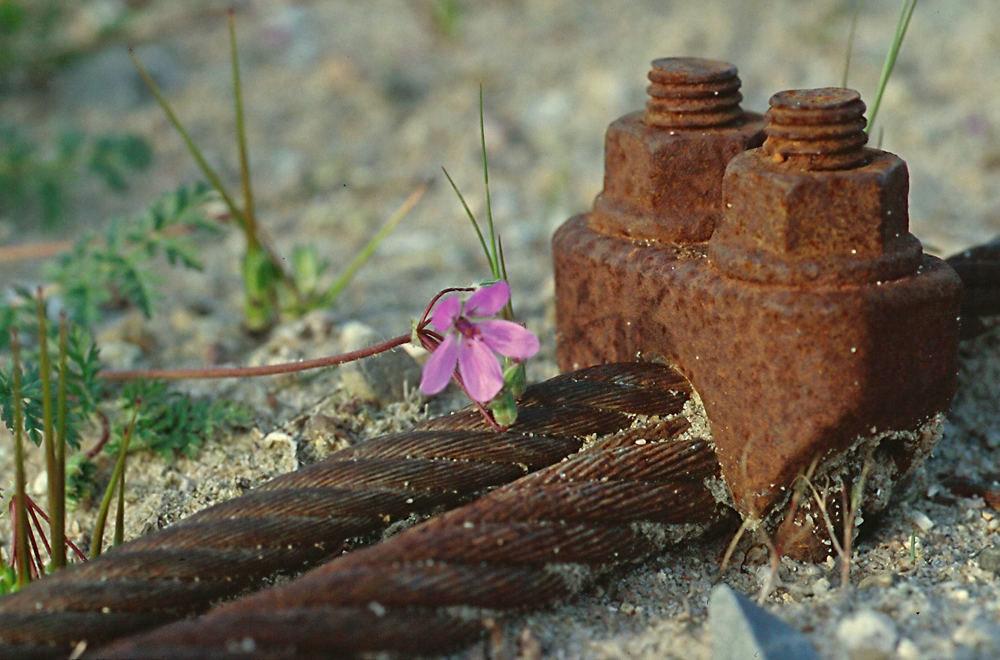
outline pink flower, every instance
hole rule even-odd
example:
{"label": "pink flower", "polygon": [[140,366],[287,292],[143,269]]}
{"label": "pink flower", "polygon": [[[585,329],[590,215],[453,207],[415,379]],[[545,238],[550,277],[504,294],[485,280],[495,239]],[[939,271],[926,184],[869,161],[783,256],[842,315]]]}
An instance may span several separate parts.
{"label": "pink flower", "polygon": [[539,350],[539,341],[535,335],[517,323],[500,319],[488,319],[504,307],[510,296],[509,285],[503,280],[474,292],[464,304],[457,296],[444,297],[434,310],[432,321],[435,328],[444,338],[434,350],[425,365],[420,386],[425,394],[435,394],[445,387],[457,368],[467,392],[473,400],[482,403],[489,401],[502,389],[504,382],[502,371],[497,354],[519,360],[533,356]]}

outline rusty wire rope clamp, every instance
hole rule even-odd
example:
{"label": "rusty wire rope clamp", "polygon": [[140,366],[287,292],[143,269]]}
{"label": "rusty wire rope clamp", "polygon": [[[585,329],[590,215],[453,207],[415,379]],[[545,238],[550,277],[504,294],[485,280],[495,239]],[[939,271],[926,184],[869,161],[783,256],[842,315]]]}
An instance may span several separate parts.
{"label": "rusty wire rope clamp", "polygon": [[[659,123],[648,131],[667,132],[677,152],[648,159],[621,155],[620,125],[637,121],[632,114],[613,123],[608,130],[605,185],[592,213],[571,218],[553,236],[559,364],[564,370],[605,362],[639,359],[669,362],[688,378],[704,403],[726,487],[718,490],[747,520],[766,520],[785,554],[817,560],[830,552],[829,539],[811,498],[804,498],[783,526],[795,483],[814,466],[813,482],[839,491],[854,484],[866,459],[871,464],[863,509],[867,515],[885,507],[893,483],[932,448],[956,387],[960,279],[946,263],[922,253],[919,241],[908,232],[908,176],[905,161],[892,154],[866,147],[864,105],[854,90],[828,88],[780,92],[771,98],[763,145],[736,155],[725,169],[684,167],[703,139],[714,150],[718,132],[746,125],[745,115],[734,114],[730,124],[693,128],[682,121]],[[706,191],[722,189],[715,217],[696,226],[713,230],[690,232],[692,211],[681,204],[646,204],[633,223],[624,213],[607,213],[630,181],[632,191],[655,186],[691,186]],[[719,64],[679,60],[692,71],[692,86]],[[702,210],[713,208],[711,199],[699,194],[688,200]],[[676,73],[682,68],[656,60],[652,77],[665,67]],[[654,98],[645,119],[647,126],[658,104]],[[841,511],[830,512],[838,526]]]}

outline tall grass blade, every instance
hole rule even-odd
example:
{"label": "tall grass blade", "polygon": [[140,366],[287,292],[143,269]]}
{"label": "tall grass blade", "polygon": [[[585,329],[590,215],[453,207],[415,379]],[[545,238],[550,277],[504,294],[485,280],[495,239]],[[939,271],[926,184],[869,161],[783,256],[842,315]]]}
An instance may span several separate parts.
{"label": "tall grass blade", "polygon": [[246,218],[243,212],[241,212],[223,185],[220,178],[212,167],[208,163],[152,78],[136,57],[134,50],[130,48],[129,54],[140,75],[153,94],[163,111],[179,134],[204,175],[221,197],[232,215],[240,224],[245,232],[250,236]]}
{"label": "tall grass blade", "polygon": [[228,12],[228,20],[233,82],[233,92],[242,188],[244,196],[244,212],[245,230],[247,232],[248,248],[251,240],[256,244],[257,238],[256,222],[248,156],[241,83],[234,20],[234,11],[231,7]]}
{"label": "tall grass blade", "polygon": [[413,191],[379,231],[369,240],[355,256],[337,279],[320,299],[320,305],[328,305],[333,303],[354,277],[359,269],[367,262],[379,245],[393,230],[420,200],[428,188],[427,182],[421,184]]}
{"label": "tall grass blade", "polygon": [[904,0],[899,18],[897,22],[895,33],[885,60],[876,94],[869,117],[868,125],[865,130],[870,133],[871,129],[875,122],[887,84],[894,68],[898,54],[910,22],[917,0]]}
{"label": "tall grass blade", "polygon": [[117,487],[124,484],[123,476],[130,439],[132,435],[141,401],[141,397],[136,397],[131,419],[123,433],[123,437],[115,467],[103,497],[95,523],[90,558],[94,559],[100,556],[102,549],[104,532],[112,498]]}

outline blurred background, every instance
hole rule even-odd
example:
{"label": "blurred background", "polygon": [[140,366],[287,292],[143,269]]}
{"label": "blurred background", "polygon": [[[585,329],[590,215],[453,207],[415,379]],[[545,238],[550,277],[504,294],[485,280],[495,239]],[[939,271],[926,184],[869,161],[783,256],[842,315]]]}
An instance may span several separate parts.
{"label": "blurred background", "polygon": [[[430,178],[437,184],[377,253],[340,302],[343,312],[375,325],[410,317],[441,287],[468,283],[486,273],[477,242],[439,168],[446,166],[477,213],[484,209],[478,128],[478,88],[483,85],[493,205],[522,314],[542,318],[551,298],[548,240],[553,230],[568,217],[587,210],[601,187],[604,129],[613,118],[644,106],[647,67],[653,58],[672,55],[702,56],[735,62],[743,81],[744,108],[763,112],[775,90],[840,84],[854,0],[728,2],[522,0],[294,1],[3,0],[0,14],[0,244],[67,237],[146,207],[157,195],[202,176],[127,57],[130,43],[231,190],[239,187],[225,10],[235,7],[252,171],[260,220],[284,255],[293,243],[310,242],[335,264],[347,261],[420,181]],[[914,15],[877,122],[884,148],[906,158],[911,172],[911,227],[929,251],[944,255],[994,236],[1000,228],[1000,88],[994,82],[999,68],[1000,5],[992,0],[922,3]],[[170,294],[238,318],[240,289],[236,264],[241,239],[234,230],[206,247],[206,276],[179,275]],[[848,81],[870,104],[900,8],[898,1],[870,0],[862,5]],[[31,279],[35,264],[3,264],[3,276]]]}

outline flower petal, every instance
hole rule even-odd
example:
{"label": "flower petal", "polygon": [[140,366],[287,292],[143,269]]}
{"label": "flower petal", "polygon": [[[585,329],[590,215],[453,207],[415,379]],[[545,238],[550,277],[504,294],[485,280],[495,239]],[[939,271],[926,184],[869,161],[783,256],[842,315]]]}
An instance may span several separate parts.
{"label": "flower petal", "polygon": [[509,284],[504,281],[499,281],[494,284],[479,289],[472,294],[466,302],[465,311],[466,316],[492,316],[501,310],[510,298]]}
{"label": "flower petal", "polygon": [[445,298],[438,303],[432,315],[432,322],[436,330],[440,333],[445,333],[450,329],[461,311],[461,300],[456,296],[452,295]]}
{"label": "flower petal", "polygon": [[499,392],[503,385],[503,377],[499,362],[495,355],[481,340],[463,338],[461,348],[458,355],[458,367],[463,383],[471,398],[480,403],[484,403],[490,400]]}
{"label": "flower petal", "polygon": [[429,395],[438,393],[447,385],[455,370],[459,355],[459,344],[455,334],[448,334],[431,354],[424,366],[421,379],[420,388],[424,393]]}
{"label": "flower petal", "polygon": [[539,340],[533,333],[515,322],[497,319],[478,322],[474,323],[479,330],[481,339],[488,347],[502,355],[517,359],[525,359],[534,355],[539,349]]}

